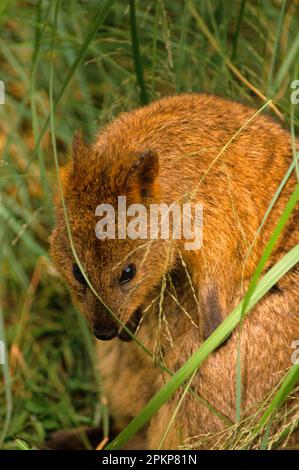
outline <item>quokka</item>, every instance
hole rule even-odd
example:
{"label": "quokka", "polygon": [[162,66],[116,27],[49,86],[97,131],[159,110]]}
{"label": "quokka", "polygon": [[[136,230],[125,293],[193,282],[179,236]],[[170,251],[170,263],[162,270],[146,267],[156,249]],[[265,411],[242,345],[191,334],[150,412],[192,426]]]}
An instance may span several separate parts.
{"label": "quokka", "polygon": [[[175,372],[220,324],[242,298],[269,238],[295,186],[296,175],[290,177],[269,215],[248,257],[248,252],[273,196],[292,161],[291,135],[279,124],[249,107],[213,95],[197,94],[184,94],[179,96],[167,97],[142,108],[122,114],[99,132],[94,144],[86,145],[79,133],[74,139],[72,160],[60,172],[74,246],[86,274],[102,301],[92,292],[73,257],[59,194],[56,199],[56,224],[51,239],[51,252],[55,264],[69,286],[75,303],[88,319],[96,337],[102,341],[97,341],[99,367],[115,428],[120,430],[138,413],[169,377],[163,366]],[[259,405],[278,384],[291,365],[292,343],[299,338],[298,281],[298,264],[279,281],[245,318],[241,333],[242,391],[242,409],[245,416],[253,414]],[[203,244],[199,250],[184,250],[184,240],[98,239],[95,235],[95,209],[101,202],[116,206],[118,196],[126,196],[128,204],[141,203],[148,207],[152,204],[192,200],[203,205]],[[139,447],[157,449],[163,436],[163,448],[176,450],[195,435],[215,435],[219,437],[228,425],[208,407],[190,393],[186,394],[168,434],[164,434],[182,393],[180,388],[174,397],[161,407],[143,432]],[[192,383],[193,390],[223,416],[234,422],[236,402],[236,367],[239,333],[238,327],[223,344],[202,364]],[[291,215],[266,267],[265,272],[298,243],[298,208]],[[155,360],[148,356],[117,321],[118,318],[154,354]],[[298,393],[286,406],[298,406]],[[213,447],[210,439],[202,447]]]}

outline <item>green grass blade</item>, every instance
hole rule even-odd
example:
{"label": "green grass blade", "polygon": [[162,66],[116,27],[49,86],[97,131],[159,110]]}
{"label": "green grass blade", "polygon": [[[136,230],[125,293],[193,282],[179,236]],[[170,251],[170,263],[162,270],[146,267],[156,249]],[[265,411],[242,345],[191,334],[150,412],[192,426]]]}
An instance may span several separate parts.
{"label": "green grass blade", "polygon": [[268,424],[265,432],[260,446],[260,450],[267,450],[267,446],[270,435],[271,427],[272,424],[271,419]]}
{"label": "green grass blade", "polygon": [[277,76],[275,82],[275,89],[279,89],[289,70],[295,60],[297,60],[298,55],[299,51],[299,33],[290,48],[289,51],[280,67],[277,73]]}
{"label": "green grass blade", "polygon": [[231,57],[231,60],[234,61],[236,57],[238,44],[239,37],[240,33],[240,29],[244,13],[245,9],[246,0],[242,0],[241,3],[239,12],[237,22],[236,28],[233,37],[233,45]]}
{"label": "green grass blade", "polygon": [[285,13],[286,5],[286,0],[283,0],[278,20],[278,22],[273,50],[270,68],[269,74],[268,76],[267,95],[269,98],[269,95],[273,93],[273,84],[272,86],[274,70],[277,58],[278,51],[279,47],[279,43],[281,35],[282,29],[282,25]]}
{"label": "green grass blade", "polygon": [[[49,2],[48,8],[46,14],[45,20],[42,28],[40,26],[41,20],[42,0],[39,0],[37,5],[36,18],[36,24],[34,46],[34,50],[33,52],[32,63],[30,85],[30,102],[32,126],[33,134],[35,143],[37,142],[38,138],[39,120],[37,112],[35,91],[36,83],[36,76],[39,58],[40,54],[41,42],[45,31],[47,26],[50,11],[51,7],[51,2]],[[40,146],[37,146],[37,157],[39,165],[41,184],[44,191],[44,197],[47,205],[49,201],[49,197],[50,193],[48,190],[48,186],[46,176],[45,162]]]}
{"label": "green grass blade", "polygon": [[187,39],[187,34],[188,30],[187,27],[189,22],[189,18],[190,14],[188,6],[188,0],[185,0],[180,35],[180,40],[178,46],[177,58],[176,77],[176,90],[179,94],[184,88],[184,84],[182,79],[184,74],[182,73],[185,62],[186,55],[185,51]]}
{"label": "green grass blade", "polygon": [[8,0],[1,0],[0,9],[0,19],[4,13],[8,5]]}
{"label": "green grass blade", "polygon": [[152,78],[151,79],[151,98],[153,99],[155,95],[156,84],[155,81],[156,76],[157,56],[157,52],[158,34],[159,20],[160,10],[160,6],[159,2],[156,2],[155,9],[155,13],[154,26],[152,38],[153,43],[151,53],[152,60],[151,71]]}
{"label": "green grass blade", "polygon": [[149,101],[144,78],[143,71],[143,67],[142,60],[140,52],[139,39],[137,27],[136,16],[136,9],[135,0],[130,0],[130,22],[132,43],[132,47],[135,70],[137,81],[140,91],[140,100],[141,104],[147,104]]}

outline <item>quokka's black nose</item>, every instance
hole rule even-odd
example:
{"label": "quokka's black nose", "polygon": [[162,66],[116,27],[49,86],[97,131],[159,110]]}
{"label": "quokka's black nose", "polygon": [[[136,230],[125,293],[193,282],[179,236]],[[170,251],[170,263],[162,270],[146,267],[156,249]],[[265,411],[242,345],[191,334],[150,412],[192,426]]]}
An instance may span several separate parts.
{"label": "quokka's black nose", "polygon": [[93,331],[94,335],[97,339],[105,341],[110,340],[117,336],[118,331],[117,326],[113,323],[109,322],[109,323],[106,322],[104,323],[98,320],[95,320],[93,324]]}

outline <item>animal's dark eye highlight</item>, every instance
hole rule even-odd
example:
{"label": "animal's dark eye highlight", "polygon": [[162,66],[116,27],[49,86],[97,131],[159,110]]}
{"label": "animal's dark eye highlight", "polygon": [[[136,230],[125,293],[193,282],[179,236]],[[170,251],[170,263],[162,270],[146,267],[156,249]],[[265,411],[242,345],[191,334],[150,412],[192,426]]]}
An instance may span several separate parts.
{"label": "animal's dark eye highlight", "polygon": [[87,286],[87,283],[78,265],[79,264],[74,263],[73,266],[73,275],[76,280],[76,281],[85,286]]}
{"label": "animal's dark eye highlight", "polygon": [[132,280],[134,277],[136,273],[136,268],[134,264],[132,263],[131,263],[122,271],[121,276],[119,280],[120,284],[123,284],[128,282]]}

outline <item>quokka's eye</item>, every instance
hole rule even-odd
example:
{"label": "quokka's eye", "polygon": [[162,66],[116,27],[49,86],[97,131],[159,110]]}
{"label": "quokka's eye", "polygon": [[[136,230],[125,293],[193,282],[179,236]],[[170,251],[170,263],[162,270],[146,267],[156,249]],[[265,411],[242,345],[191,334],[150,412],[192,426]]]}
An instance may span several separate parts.
{"label": "quokka's eye", "polygon": [[81,284],[85,286],[87,286],[87,283],[78,265],[79,264],[74,263],[73,266],[73,275],[76,280],[77,281]]}
{"label": "quokka's eye", "polygon": [[136,268],[134,264],[132,263],[131,263],[123,270],[121,276],[119,280],[120,284],[123,284],[128,282],[132,280],[134,277],[136,273]]}

